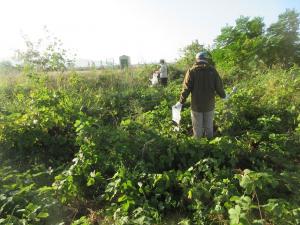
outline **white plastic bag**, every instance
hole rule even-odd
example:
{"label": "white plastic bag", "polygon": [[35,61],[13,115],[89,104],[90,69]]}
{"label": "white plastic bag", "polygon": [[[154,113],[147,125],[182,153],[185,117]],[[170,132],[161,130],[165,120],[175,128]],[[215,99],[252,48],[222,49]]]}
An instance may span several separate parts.
{"label": "white plastic bag", "polygon": [[228,100],[231,96],[233,94],[237,92],[237,88],[238,87],[234,86],[230,94],[226,94],[226,98],[225,96],[224,100]]}
{"label": "white plastic bag", "polygon": [[151,80],[150,78],[151,84],[151,86],[154,86],[158,84],[159,83],[158,78],[158,74],[157,73],[153,73]]}
{"label": "white plastic bag", "polygon": [[172,121],[173,121],[178,125],[180,124],[181,116],[181,112],[182,106],[178,106],[174,105],[173,107],[172,105]]}

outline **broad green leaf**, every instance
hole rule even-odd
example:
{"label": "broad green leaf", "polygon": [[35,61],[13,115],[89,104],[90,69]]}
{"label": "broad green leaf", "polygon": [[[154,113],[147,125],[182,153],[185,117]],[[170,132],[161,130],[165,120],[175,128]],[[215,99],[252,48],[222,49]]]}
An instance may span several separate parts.
{"label": "broad green leaf", "polygon": [[40,212],[37,216],[37,218],[46,218],[50,215],[46,212]]}

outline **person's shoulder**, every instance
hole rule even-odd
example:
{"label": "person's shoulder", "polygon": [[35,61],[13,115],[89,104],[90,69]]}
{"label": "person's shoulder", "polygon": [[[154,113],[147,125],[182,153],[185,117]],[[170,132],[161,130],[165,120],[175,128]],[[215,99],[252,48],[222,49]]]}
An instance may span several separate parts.
{"label": "person's shoulder", "polygon": [[208,68],[208,69],[216,74],[218,74],[217,70],[216,69],[213,65],[209,65]]}
{"label": "person's shoulder", "polygon": [[191,75],[193,73],[197,70],[196,69],[195,63],[194,65],[190,67],[187,71],[187,73]]}
{"label": "person's shoulder", "polygon": [[188,76],[193,77],[193,74],[197,73],[197,65],[195,64],[191,66],[187,71]]}
{"label": "person's shoulder", "polygon": [[200,64],[196,63],[194,63],[190,68],[189,70],[192,71],[194,71],[200,68],[202,66]]}
{"label": "person's shoulder", "polygon": [[195,63],[191,68],[192,71],[202,71],[213,70],[213,68],[210,64],[206,63]]}

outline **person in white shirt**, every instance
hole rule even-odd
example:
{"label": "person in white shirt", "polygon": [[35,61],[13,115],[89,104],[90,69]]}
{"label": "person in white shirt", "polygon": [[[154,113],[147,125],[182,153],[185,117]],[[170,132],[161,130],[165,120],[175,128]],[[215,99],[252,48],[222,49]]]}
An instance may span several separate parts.
{"label": "person in white shirt", "polygon": [[163,86],[167,86],[168,81],[167,66],[165,62],[165,60],[161,59],[160,62],[160,67],[159,71],[160,77],[160,82]]}

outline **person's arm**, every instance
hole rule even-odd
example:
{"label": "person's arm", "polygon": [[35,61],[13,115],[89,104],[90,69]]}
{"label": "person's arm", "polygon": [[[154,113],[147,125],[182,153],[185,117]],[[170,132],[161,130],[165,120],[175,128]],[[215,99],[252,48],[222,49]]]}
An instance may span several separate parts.
{"label": "person's arm", "polygon": [[182,104],[184,104],[187,98],[191,92],[192,90],[193,85],[193,81],[192,77],[191,72],[192,71],[188,70],[185,76],[182,87],[182,91],[181,93],[179,102]]}
{"label": "person's arm", "polygon": [[225,98],[226,96],[226,94],[224,90],[223,83],[217,71],[215,70],[216,79],[215,80],[215,89],[217,93],[221,98]]}
{"label": "person's arm", "polygon": [[162,65],[161,65],[159,69],[159,72],[162,73],[163,73],[163,69],[164,69]]}

